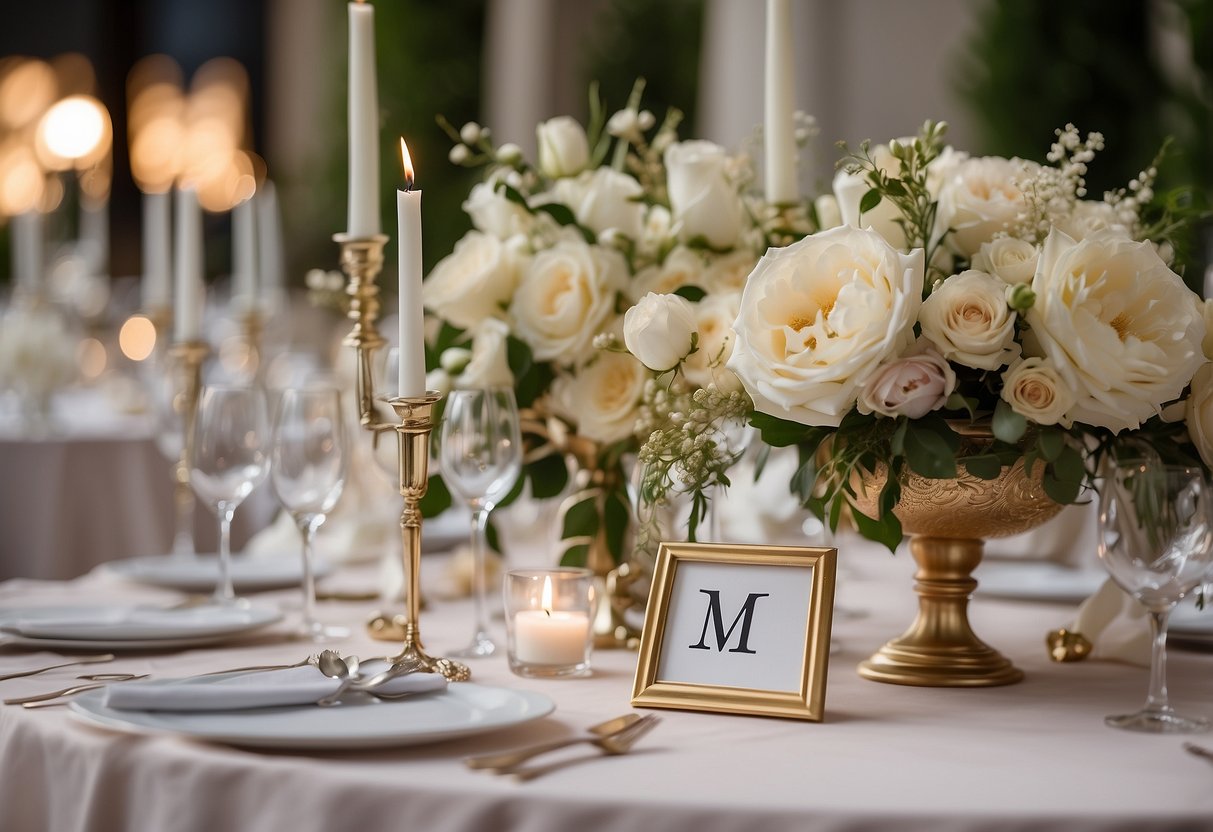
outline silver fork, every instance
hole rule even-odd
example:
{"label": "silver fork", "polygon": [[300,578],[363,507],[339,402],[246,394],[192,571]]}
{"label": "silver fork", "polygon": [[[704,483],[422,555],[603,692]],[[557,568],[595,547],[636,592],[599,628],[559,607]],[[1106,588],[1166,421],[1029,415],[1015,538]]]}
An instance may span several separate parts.
{"label": "silver fork", "polygon": [[[3,700],[4,705],[21,705],[28,708],[32,706],[43,707],[34,703],[48,703],[52,700],[66,697],[90,690],[104,687],[111,683],[99,682],[81,685],[77,685],[37,695],[17,698],[11,698]],[[130,677],[127,681],[147,678],[149,674]]]}

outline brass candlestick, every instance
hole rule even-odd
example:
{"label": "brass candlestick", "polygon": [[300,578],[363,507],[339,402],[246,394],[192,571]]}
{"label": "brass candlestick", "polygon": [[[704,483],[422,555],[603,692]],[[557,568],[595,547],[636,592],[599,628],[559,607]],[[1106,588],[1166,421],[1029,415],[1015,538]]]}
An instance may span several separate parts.
{"label": "brass candlestick", "polygon": [[[190,550],[194,550],[192,539],[192,525],[194,497],[190,482],[190,451],[201,388],[202,366],[209,352],[207,343],[200,340],[175,343],[170,349],[169,353],[174,371],[178,373],[173,400],[173,410],[181,416],[182,428],[182,445],[180,455],[174,470],[174,497],[178,520],[177,525],[178,531],[190,530]],[[179,551],[180,542],[174,540],[174,551]]]}
{"label": "brass candlestick", "polygon": [[418,506],[428,487],[428,447],[432,426],[432,407],[442,397],[434,392],[418,398],[394,398],[389,401],[401,422],[385,420],[375,408],[373,358],[375,351],[387,344],[376,328],[380,305],[375,280],[382,267],[386,236],[355,237],[340,233],[333,238],[341,247],[341,266],[348,278],[349,309],[347,315],[354,325],[342,343],[355,349],[357,360],[355,391],[360,426],[371,432],[376,447],[381,434],[392,431],[397,433],[399,488],[405,502],[401,517],[402,555],[406,589],[406,614],[393,616],[377,615],[368,622],[368,632],[377,639],[402,638],[401,652],[390,659],[394,662],[415,660],[426,670],[439,673],[452,681],[463,681],[471,676],[466,665],[446,659],[429,657],[423,650],[419,630],[420,595],[419,582],[422,517]]}
{"label": "brass candlestick", "polygon": [[406,613],[403,623],[403,645],[401,651],[390,659],[394,662],[416,662],[426,671],[439,673],[451,681],[464,681],[470,678],[470,670],[466,665],[446,658],[433,658],[424,652],[419,632],[421,532],[423,519],[419,504],[426,493],[428,484],[428,453],[432,422],[432,408],[441,398],[441,394],[432,391],[421,397],[394,398],[389,400],[401,422],[397,425],[399,490],[405,501],[400,521],[403,565],[406,584]]}

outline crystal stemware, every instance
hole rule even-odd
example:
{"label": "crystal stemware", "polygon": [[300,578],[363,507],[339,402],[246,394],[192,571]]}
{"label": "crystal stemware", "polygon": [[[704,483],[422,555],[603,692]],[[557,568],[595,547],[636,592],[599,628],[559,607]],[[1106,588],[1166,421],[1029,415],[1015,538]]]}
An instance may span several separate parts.
{"label": "crystal stemware", "polygon": [[1203,582],[1210,562],[1213,539],[1213,496],[1208,478],[1200,468],[1161,464],[1157,459],[1108,460],[1101,468],[1098,556],[1114,581],[1148,610],[1152,633],[1152,655],[1149,690],[1144,707],[1135,713],[1107,717],[1106,723],[1113,727],[1150,733],[1189,733],[1209,730],[1208,719],[1178,714],[1169,703],[1166,682],[1166,638],[1169,615],[1179,600]]}
{"label": "crystal stemware", "polygon": [[219,520],[219,557],[220,573],[214,596],[217,603],[229,605],[237,602],[231,578],[230,529],[235,510],[267,476],[269,462],[265,447],[267,436],[266,404],[264,394],[257,387],[205,386],[200,397],[189,453],[191,484],[199,498],[214,507]]}
{"label": "crystal stemware", "polygon": [[471,540],[473,552],[473,589],[475,628],[472,644],[453,655],[467,657],[490,656],[497,647],[488,634],[486,603],[486,531],[490,512],[512,489],[521,471],[522,455],[518,410],[512,389],[505,388],[454,390],[445,402],[445,412],[440,434],[440,463],[443,479],[453,492],[467,502],[472,514]]}
{"label": "crystal stemware", "polygon": [[303,593],[303,634],[317,642],[349,636],[349,629],[327,626],[316,620],[313,541],[314,534],[338,502],[343,489],[349,462],[349,451],[344,431],[339,392],[333,388],[316,387],[308,389],[289,388],[283,391],[276,409],[270,449],[270,481],[277,498],[294,519],[302,537]]}
{"label": "crystal stemware", "polygon": [[193,531],[195,500],[194,495],[186,483],[181,482],[183,471],[180,467],[183,444],[185,440],[185,410],[187,405],[182,373],[163,351],[149,363],[147,383],[153,410],[156,446],[161,454],[172,465],[175,509],[172,555],[192,555],[195,551]]}

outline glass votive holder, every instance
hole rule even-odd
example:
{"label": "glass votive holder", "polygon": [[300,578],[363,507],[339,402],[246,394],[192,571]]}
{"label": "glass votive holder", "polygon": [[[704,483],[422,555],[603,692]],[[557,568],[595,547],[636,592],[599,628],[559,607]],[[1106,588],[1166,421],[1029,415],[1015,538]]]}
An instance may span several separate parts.
{"label": "glass votive holder", "polygon": [[515,674],[526,677],[545,678],[584,676],[590,673],[595,596],[592,573],[588,569],[561,567],[552,569],[515,569],[507,572],[504,589],[508,644],[507,655],[510,668]]}

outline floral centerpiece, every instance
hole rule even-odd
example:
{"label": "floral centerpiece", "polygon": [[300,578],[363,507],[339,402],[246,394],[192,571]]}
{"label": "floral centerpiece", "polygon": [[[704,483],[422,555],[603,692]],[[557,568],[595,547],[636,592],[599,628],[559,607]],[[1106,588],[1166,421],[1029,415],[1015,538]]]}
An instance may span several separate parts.
{"label": "floral centerpiece", "polygon": [[[733,155],[709,141],[678,141],[679,112],[671,111],[660,121],[640,105],[643,83],[638,83],[626,107],[608,118],[596,94],[592,93],[588,128],[565,116],[538,125],[538,161],[528,162],[515,144],[494,145],[490,131],[472,123],[459,129],[440,121],[455,143],[449,157],[456,164],[485,167],[485,179],[473,187],[463,206],[474,226],[428,276],[424,286],[424,305],[439,325],[429,344],[430,388],[513,386],[521,411],[526,452],[523,478],[535,498],[552,497],[567,491],[571,460],[576,481],[563,517],[564,563],[584,563],[595,540],[602,540],[616,562],[628,554],[625,539],[631,518],[625,464],[657,423],[699,391],[713,391],[712,412],[749,405],[725,363],[730,330],[746,280],[763,250],[813,229],[812,220],[802,209],[787,213],[772,210],[750,191],[754,173],[747,153]],[[433,481],[428,512],[440,510],[447,497],[440,483]],[[679,385],[657,385],[657,375],[678,367]],[[681,326],[674,338],[663,324],[674,319]],[[639,360],[622,347],[624,340],[635,349]]]}
{"label": "floral centerpiece", "polygon": [[[1119,444],[1144,441],[1161,458],[1213,462],[1213,377],[1207,321],[1213,313],[1175,272],[1173,239],[1193,212],[1181,195],[1156,200],[1153,188],[1158,159],[1118,191],[1087,199],[1083,175],[1104,140],[1095,132],[1083,138],[1072,125],[1058,131],[1046,165],[996,157],[971,157],[944,145],[945,125],[927,123],[918,137],[846,153],[834,183],[840,223],[765,254],[744,284],[728,363],[753,403],[752,421],[768,445],[798,447],[801,464],[791,486],[806,505],[835,529],[847,508],[861,534],[895,548],[903,536],[896,513],[905,474],[952,479],[959,470],[988,481],[1019,460],[1039,469],[1044,491],[1058,503],[1073,503],[1093,480],[1100,457]],[[971,423],[988,424],[994,440],[975,448],[959,435]],[[860,484],[885,471],[874,511]]]}

